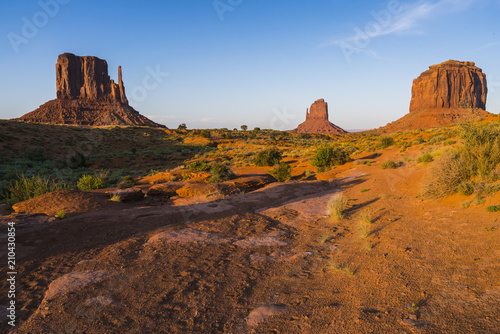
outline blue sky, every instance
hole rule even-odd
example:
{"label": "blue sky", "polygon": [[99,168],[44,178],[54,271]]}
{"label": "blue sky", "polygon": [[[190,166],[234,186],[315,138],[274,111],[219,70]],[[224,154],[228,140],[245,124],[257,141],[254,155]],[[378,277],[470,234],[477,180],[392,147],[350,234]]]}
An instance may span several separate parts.
{"label": "blue sky", "polygon": [[352,1],[342,0],[320,1],[222,0],[161,1],[4,0],[0,4],[2,19],[0,23],[0,98],[2,102],[0,118],[18,117],[55,98],[55,63],[59,54],[69,52],[79,55],[93,55],[108,60],[110,76],[116,80],[118,64],[122,66],[127,95],[138,111],[156,121],[174,128],[185,122],[189,128],[238,128],[243,124],[254,127],[290,130],[305,120],[305,110],[316,100],[323,97],[329,104],[331,121],[346,129],[366,129],[382,126],[405,115],[409,108],[412,80],[431,65],[451,59],[474,61],[487,75],[489,90],[487,110],[494,113],[500,113],[500,26],[498,19],[500,4],[497,0],[424,0]]}

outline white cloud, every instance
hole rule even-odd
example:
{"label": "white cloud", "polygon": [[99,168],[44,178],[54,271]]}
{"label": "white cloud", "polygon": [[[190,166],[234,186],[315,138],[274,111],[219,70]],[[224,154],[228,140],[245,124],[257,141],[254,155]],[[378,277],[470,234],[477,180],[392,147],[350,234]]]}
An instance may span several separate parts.
{"label": "white cloud", "polygon": [[377,11],[372,11],[372,15],[373,19],[361,27],[355,27],[351,35],[341,39],[336,39],[332,42],[321,45],[320,47],[335,45],[343,48],[344,54],[346,54],[346,46],[348,46],[346,58],[353,53],[363,53],[373,57],[377,57],[376,53],[368,48],[370,41],[379,37],[398,34],[415,34],[422,33],[421,29],[422,23],[435,17],[463,11],[467,9],[474,3],[482,0],[438,0],[434,1],[422,0],[414,2],[400,3],[399,7],[395,10],[389,5],[392,1],[388,3],[387,8]]}

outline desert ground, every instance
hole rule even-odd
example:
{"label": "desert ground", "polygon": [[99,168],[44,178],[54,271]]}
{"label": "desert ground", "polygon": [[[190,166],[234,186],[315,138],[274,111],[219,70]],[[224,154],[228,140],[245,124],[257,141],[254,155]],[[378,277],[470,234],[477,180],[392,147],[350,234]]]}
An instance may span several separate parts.
{"label": "desert ground", "polygon": [[[450,151],[458,149],[467,142],[462,125],[387,134],[372,132],[337,135],[301,134],[268,130],[175,130],[140,127],[95,127],[47,125],[0,120],[0,178],[4,198],[1,234],[5,240],[9,223],[16,222],[16,288],[17,326],[13,329],[4,320],[2,332],[25,333],[450,333],[500,333],[500,186],[493,170],[489,180],[475,176],[459,190],[440,197],[428,190],[428,181]],[[53,190],[23,201],[13,195],[16,180]],[[322,165],[317,153],[320,147],[339,147],[348,159]],[[279,151],[279,160],[292,168],[288,171],[256,161],[259,152]],[[471,126],[499,128],[500,117],[491,115]],[[7,319],[7,295],[0,295],[2,320]],[[1,291],[8,291],[6,272],[1,272]],[[5,246],[0,251],[2,262],[8,261]],[[341,202],[342,207],[336,211],[331,204]],[[213,165],[229,167],[221,173]]]}

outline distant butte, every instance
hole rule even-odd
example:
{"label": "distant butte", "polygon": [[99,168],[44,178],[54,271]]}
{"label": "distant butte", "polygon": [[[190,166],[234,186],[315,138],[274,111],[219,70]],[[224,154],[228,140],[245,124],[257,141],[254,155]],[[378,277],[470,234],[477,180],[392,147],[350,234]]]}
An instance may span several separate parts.
{"label": "distant butte", "polygon": [[19,118],[20,120],[40,123],[67,124],[97,126],[118,125],[164,127],[143,116],[128,104],[122,79],[122,72],[121,65],[118,69],[118,84],[111,80],[108,74],[108,65],[106,61],[93,56],[85,56],[81,57],[70,53],[60,54],[56,64],[56,79],[57,99],[49,101],[33,111]]}
{"label": "distant butte", "polygon": [[486,76],[480,68],[476,67],[474,62],[449,60],[440,64],[431,66],[417,78],[413,81],[412,94],[410,105],[410,113],[378,130],[382,132],[391,132],[439,127],[469,120],[478,117],[483,117],[489,114],[486,110],[487,88]]}
{"label": "distant butte", "polygon": [[319,133],[330,134],[330,133],[337,134],[346,133],[348,132],[339,127],[329,121],[328,109],[328,105],[323,99],[319,99],[312,104],[310,108],[306,112],[306,121],[300,124],[297,129],[293,130],[296,132],[303,133]]}

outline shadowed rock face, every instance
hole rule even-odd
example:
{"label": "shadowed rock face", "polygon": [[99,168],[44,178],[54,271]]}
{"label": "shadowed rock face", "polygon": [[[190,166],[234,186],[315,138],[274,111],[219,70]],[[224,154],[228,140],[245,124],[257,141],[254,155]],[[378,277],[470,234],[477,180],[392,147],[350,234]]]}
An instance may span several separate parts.
{"label": "shadowed rock face", "polygon": [[301,133],[347,133],[346,131],[335,125],[329,122],[328,108],[328,104],[323,99],[319,99],[312,104],[310,109],[306,110],[306,121],[298,126],[294,131]]}
{"label": "shadowed rock face", "polygon": [[410,112],[418,111],[423,109],[442,108],[486,109],[487,87],[486,76],[480,68],[476,67],[474,62],[470,62],[450,60],[440,64],[431,66],[428,70],[420,75],[413,83],[412,92],[412,97],[410,105]]}
{"label": "shadowed rock face", "polygon": [[120,65],[118,69],[118,84],[111,80],[108,74],[108,66],[105,60],[92,56],[85,56],[81,57],[70,53],[60,54],[56,64],[56,77],[57,99],[49,101],[34,111],[21,117],[20,120],[43,123],[87,125],[95,126],[118,125],[163,127],[141,115],[132,107],[128,103],[122,78],[122,70]]}

